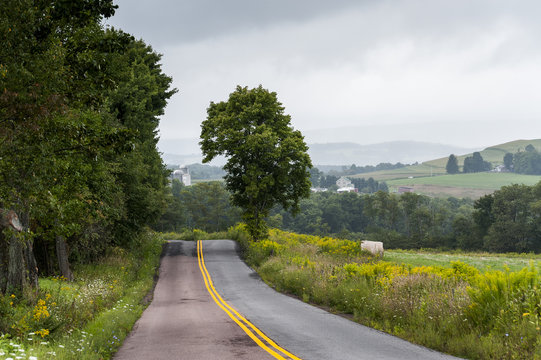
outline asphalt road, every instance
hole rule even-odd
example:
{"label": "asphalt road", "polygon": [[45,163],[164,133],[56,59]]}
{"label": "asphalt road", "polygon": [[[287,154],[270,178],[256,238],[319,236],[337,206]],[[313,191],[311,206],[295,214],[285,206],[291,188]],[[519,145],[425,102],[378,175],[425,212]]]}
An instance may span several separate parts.
{"label": "asphalt road", "polygon": [[[223,299],[280,346],[303,360],[362,359],[456,359],[366,327],[274,291],[261,281],[257,274],[244,264],[237,255],[235,242],[228,240],[203,241],[204,261],[216,289]],[[160,278],[156,287],[153,300],[115,357],[120,360],[138,359],[271,359],[270,355],[258,346],[241,330],[210,297],[199,268],[195,242],[175,241],[170,243],[160,268]]]}
{"label": "asphalt road", "polygon": [[203,249],[206,266],[212,277],[217,290],[225,300],[283,348],[302,359],[324,360],[397,359],[407,360],[452,359],[456,358],[425,348],[361,325],[339,316],[332,314],[291,297],[276,292],[261,281],[257,274],[240,260],[236,252],[236,243],[229,240],[203,241]]}
{"label": "asphalt road", "polygon": [[273,359],[270,355],[258,346],[215,304],[206,288],[198,264],[195,242],[174,241],[169,243],[161,263],[159,280],[155,289],[153,301],[140,318],[114,358],[118,360],[159,360],[192,359],[196,360]]}

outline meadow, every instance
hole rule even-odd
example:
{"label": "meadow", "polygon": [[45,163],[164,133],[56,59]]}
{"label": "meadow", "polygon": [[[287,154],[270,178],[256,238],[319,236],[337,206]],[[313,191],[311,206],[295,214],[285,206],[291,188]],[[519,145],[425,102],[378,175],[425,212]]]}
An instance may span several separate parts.
{"label": "meadow", "polygon": [[361,251],[358,242],[290,233],[272,229],[267,240],[251,243],[241,225],[229,230],[228,237],[240,242],[246,262],[256,270],[264,281],[275,289],[342,314],[349,314],[353,320],[428,347],[457,356],[470,359],[541,359],[541,275],[539,271],[539,256],[532,256],[533,262],[528,261],[529,255],[437,254],[394,251],[386,253],[383,259]]}
{"label": "meadow", "polygon": [[524,184],[530,186],[537,184],[541,180],[541,176],[516,174],[512,173],[501,173],[483,172],[481,173],[474,173],[436,176],[430,177],[406,178],[387,181],[387,184],[391,192],[396,192],[400,186],[405,186],[412,187],[414,192],[426,195],[438,197],[445,197],[470,198],[475,199],[487,194],[492,193],[503,186],[507,186],[513,184]]}
{"label": "meadow", "polygon": [[160,237],[150,231],[139,235],[130,251],[114,247],[100,262],[89,265],[79,265],[74,268],[75,281],[70,282],[58,277],[39,278],[39,291],[32,294],[7,294],[0,297],[0,353],[0,359],[83,359],[94,360],[110,358],[117,350],[146,306],[148,301],[144,301],[152,289],[159,262],[163,241]]}
{"label": "meadow", "polygon": [[519,271],[531,265],[532,264],[537,267],[541,267],[541,255],[537,254],[505,254],[483,253],[451,252],[437,252],[433,250],[386,250],[383,260],[401,265],[412,266],[428,266],[451,267],[453,262],[459,261],[472,266],[482,272],[494,270],[504,271],[508,269],[512,271]]}

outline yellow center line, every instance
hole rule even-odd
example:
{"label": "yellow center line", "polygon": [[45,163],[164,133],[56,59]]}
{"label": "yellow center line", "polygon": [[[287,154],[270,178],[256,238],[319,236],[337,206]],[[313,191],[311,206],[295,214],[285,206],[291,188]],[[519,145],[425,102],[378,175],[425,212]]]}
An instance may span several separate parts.
{"label": "yellow center line", "polygon": [[269,338],[254,325],[228,304],[220,295],[215,288],[209,273],[205,265],[203,253],[202,242],[197,240],[198,263],[204,279],[205,285],[211,296],[220,308],[227,313],[229,317],[243,329],[248,336],[262,348],[276,358],[285,360],[285,358],[271,349],[264,343],[249,329],[238,319],[241,320],[251,328],[272,347],[294,360],[301,360],[301,359],[290,353],[278,345]]}

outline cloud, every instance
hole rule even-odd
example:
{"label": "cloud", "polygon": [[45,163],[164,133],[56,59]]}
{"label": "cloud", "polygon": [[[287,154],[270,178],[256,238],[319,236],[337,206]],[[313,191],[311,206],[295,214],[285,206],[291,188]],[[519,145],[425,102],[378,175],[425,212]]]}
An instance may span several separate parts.
{"label": "cloud", "polygon": [[148,22],[130,18],[126,31],[136,24],[143,37],[159,38],[159,51],[164,53],[164,70],[173,77],[180,92],[169,106],[161,124],[162,138],[198,137],[200,121],[204,120],[209,102],[225,100],[237,84],[253,87],[260,84],[278,93],[278,97],[292,116],[295,127],[303,130],[342,126],[361,126],[377,124],[428,123],[463,121],[491,122],[499,124],[516,120],[537,122],[541,114],[541,71],[538,65],[541,58],[541,45],[538,41],[541,28],[536,16],[541,8],[541,3],[530,1],[511,2],[494,0],[476,1],[345,1],[336,2],[320,1],[229,1],[167,2],[163,0],[157,4],[155,12],[146,5],[128,5],[131,13],[144,6]]}

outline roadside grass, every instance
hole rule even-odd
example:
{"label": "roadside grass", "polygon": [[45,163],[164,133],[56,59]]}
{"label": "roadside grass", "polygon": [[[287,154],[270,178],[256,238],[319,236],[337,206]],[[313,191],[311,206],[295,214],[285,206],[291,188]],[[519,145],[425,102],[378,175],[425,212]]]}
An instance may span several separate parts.
{"label": "roadside grass", "polygon": [[169,232],[161,233],[161,237],[166,240],[189,240],[193,241],[202,240],[210,240],[227,239],[227,231],[220,232],[208,233],[202,230],[196,229],[191,230],[185,230],[181,232]]}
{"label": "roadside grass", "polygon": [[[388,252],[385,258],[381,259],[361,251],[357,242],[289,233],[272,229],[267,240],[251,243],[242,225],[229,229],[229,237],[238,241],[241,246],[246,262],[255,269],[266,283],[278,290],[298,297],[304,301],[327,307],[332,311],[351,314],[356,321],[425,346],[461,357],[472,359],[541,359],[541,277],[537,257],[526,267],[519,270],[520,262],[514,264],[516,271],[501,265],[502,270],[481,271],[474,266],[460,260],[445,262],[437,257],[426,257],[416,265],[407,259],[408,252]],[[505,256],[500,258],[523,260],[523,255]],[[445,266],[433,265],[440,260]]]}
{"label": "roadside grass", "polygon": [[141,234],[130,251],[115,247],[100,263],[89,265],[79,265],[74,268],[75,281],[68,282],[61,278],[40,278],[40,290],[35,294],[28,294],[24,297],[10,293],[0,298],[0,359],[14,358],[21,359],[109,359],[117,350],[146,306],[143,300],[153,287],[154,277],[158,268],[163,241],[159,236],[151,232]]}

